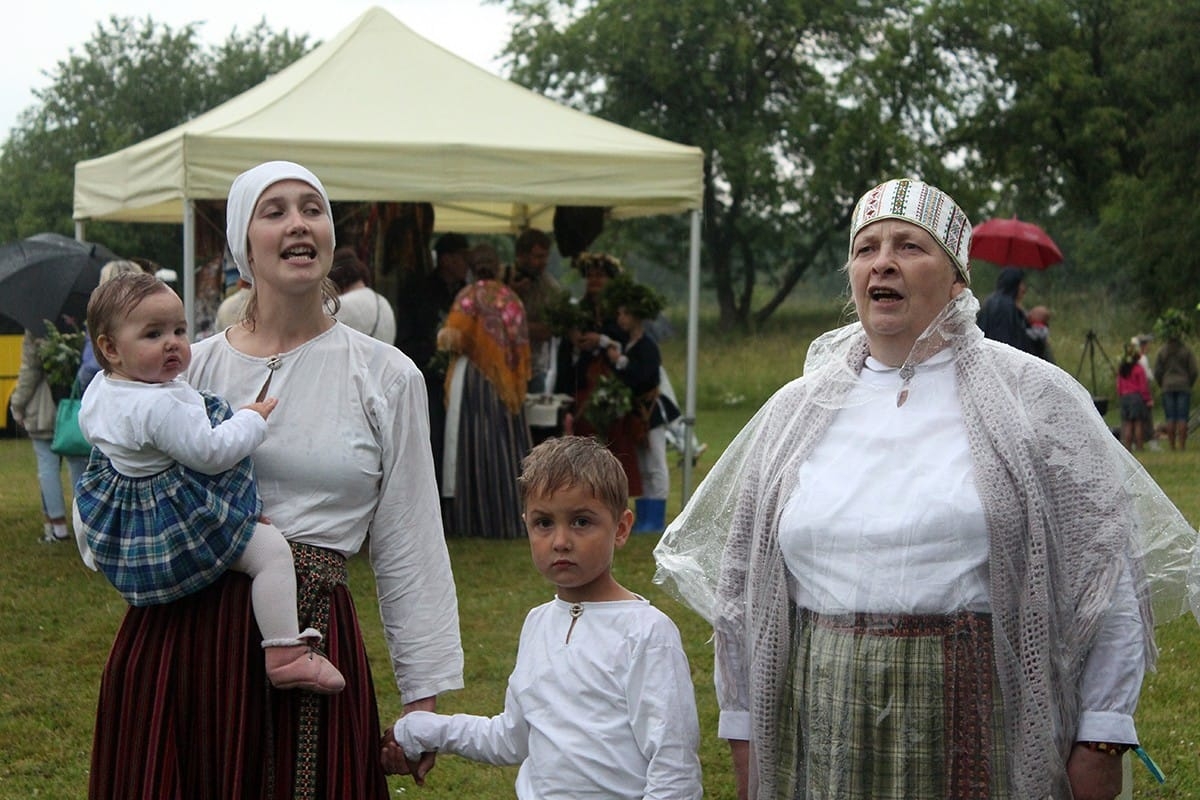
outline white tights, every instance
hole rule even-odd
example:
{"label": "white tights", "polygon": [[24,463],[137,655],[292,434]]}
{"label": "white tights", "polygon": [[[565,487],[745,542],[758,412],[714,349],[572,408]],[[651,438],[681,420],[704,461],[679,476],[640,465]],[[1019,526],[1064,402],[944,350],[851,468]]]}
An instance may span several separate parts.
{"label": "white tights", "polygon": [[231,568],[252,577],[251,598],[254,614],[263,637],[263,647],[293,645],[302,643],[298,626],[296,577],[291,549],[281,532],[272,525],[260,522],[238,561]]}

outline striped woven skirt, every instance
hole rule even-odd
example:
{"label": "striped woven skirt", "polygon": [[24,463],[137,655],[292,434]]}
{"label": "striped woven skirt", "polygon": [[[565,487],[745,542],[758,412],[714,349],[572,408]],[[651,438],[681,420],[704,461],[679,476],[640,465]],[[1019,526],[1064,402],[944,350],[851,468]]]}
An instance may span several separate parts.
{"label": "striped woven skirt", "polygon": [[330,696],[272,689],[266,679],[261,637],[250,605],[250,578],[232,571],[205,589],[168,604],[129,609],[119,629],[101,679],[91,765],[89,797],[129,800],[201,800],[323,798],[330,800],[386,800],[389,789],[379,761],[381,731],[372,678],[341,556],[326,550],[293,544],[298,576],[301,629],[309,625],[324,633],[323,650],[347,679],[343,693]]}
{"label": "striped woven skirt", "polygon": [[497,391],[480,370],[464,356],[459,362],[464,375],[456,438],[447,437],[447,442],[456,442],[454,491],[451,509],[444,522],[448,536],[508,539],[524,538],[526,534],[517,479],[521,471],[521,463],[532,447],[523,408],[516,414],[510,413]]}
{"label": "striped woven skirt", "polygon": [[823,615],[800,610],[780,720],[779,798],[790,800],[904,800],[908,798],[968,800],[1008,798],[1001,696],[994,675],[990,616],[966,612],[950,615],[897,616],[865,614]]}

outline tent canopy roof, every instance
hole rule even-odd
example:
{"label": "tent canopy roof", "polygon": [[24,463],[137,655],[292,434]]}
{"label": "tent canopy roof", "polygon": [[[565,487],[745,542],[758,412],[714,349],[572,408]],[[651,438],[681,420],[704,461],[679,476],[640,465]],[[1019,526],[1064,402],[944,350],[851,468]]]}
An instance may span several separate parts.
{"label": "tent canopy roof", "polygon": [[700,150],[636,132],[566,107],[479,68],[420,37],[381,8],[371,8],[335,37],[266,81],[187,123],[117,152],[75,165],[74,219],[181,223],[185,199],[224,200],[234,176],[258,162],[275,159],[295,160],[315,171],[334,201],[433,202],[437,229],[470,232],[514,232],[529,224],[549,229],[555,205],[606,206],[615,218],[681,212],[701,206],[703,156]]}

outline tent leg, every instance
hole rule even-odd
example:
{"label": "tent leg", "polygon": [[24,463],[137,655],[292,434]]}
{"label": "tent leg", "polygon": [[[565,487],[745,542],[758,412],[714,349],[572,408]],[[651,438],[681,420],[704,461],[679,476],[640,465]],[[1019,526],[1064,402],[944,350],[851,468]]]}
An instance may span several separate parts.
{"label": "tent leg", "polygon": [[195,201],[189,198],[184,201],[183,226],[183,248],[182,283],[185,314],[190,338],[194,341],[196,332],[195,307],[196,288],[195,263]]}
{"label": "tent leg", "polygon": [[692,477],[695,439],[694,434],[696,407],[699,319],[701,214],[700,210],[692,210],[689,249],[689,281],[685,399],[684,420],[685,431],[683,451],[682,504],[686,505],[692,491]]}

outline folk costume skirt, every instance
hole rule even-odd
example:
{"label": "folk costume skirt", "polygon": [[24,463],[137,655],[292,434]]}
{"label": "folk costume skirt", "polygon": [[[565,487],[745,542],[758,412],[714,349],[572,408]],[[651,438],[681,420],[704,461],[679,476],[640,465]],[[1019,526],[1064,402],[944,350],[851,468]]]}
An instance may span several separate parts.
{"label": "folk costume skirt", "polygon": [[801,609],[794,617],[794,648],[780,714],[780,761],[777,785],[781,800],[902,800],[909,798],[960,800],[1008,798],[1001,695],[994,677],[990,616],[966,612],[950,615],[897,616],[869,614],[822,615]]}
{"label": "folk costume skirt", "polygon": [[370,669],[341,555],[318,548],[293,545],[298,576],[300,628],[310,625],[324,633],[323,650],[346,678],[346,689],[337,695],[320,696],[301,691],[272,689],[266,678],[261,638],[250,604],[250,578],[232,571],[205,589],[168,604],[129,609],[120,627],[102,675],[94,737],[89,796],[93,800],[200,800],[324,798],[328,800],[387,800],[388,786],[379,760],[381,731]]}
{"label": "folk costume skirt", "polygon": [[[446,464],[450,463],[452,447],[454,476],[451,508],[444,521],[447,536],[517,539],[526,537],[517,478],[521,471],[521,464],[532,445],[523,407],[515,414],[511,413],[490,381],[468,358],[460,357],[455,368],[462,370],[461,400],[456,412],[448,414],[448,425],[457,424],[456,435],[446,437]],[[451,481],[445,480],[442,487],[443,495],[450,495]]]}

